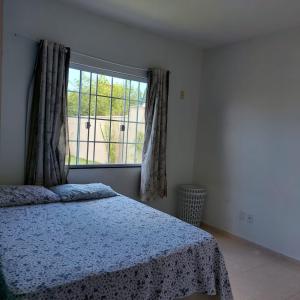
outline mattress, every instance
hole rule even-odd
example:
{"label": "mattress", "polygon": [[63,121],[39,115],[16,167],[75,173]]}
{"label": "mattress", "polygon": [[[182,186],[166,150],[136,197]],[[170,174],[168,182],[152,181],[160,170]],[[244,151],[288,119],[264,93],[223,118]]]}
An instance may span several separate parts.
{"label": "mattress", "polygon": [[143,300],[152,299],[174,299],[187,296],[196,292],[209,295],[219,294],[221,300],[231,300],[232,296],[228,275],[222,254],[214,237],[206,232],[166,214],[124,196],[118,196],[99,200],[63,203],[40,204],[5,208],[0,208],[0,287],[1,299],[66,299],[118,299],[122,300],[127,299]]}

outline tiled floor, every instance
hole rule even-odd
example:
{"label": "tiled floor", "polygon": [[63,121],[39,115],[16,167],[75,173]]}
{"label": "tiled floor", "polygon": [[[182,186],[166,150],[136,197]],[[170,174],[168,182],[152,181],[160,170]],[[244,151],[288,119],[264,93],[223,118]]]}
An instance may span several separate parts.
{"label": "tiled floor", "polygon": [[[217,239],[224,256],[230,279],[235,300],[300,300],[300,264],[268,251],[249,243],[229,236],[211,229],[205,228],[205,230],[210,231]],[[203,298],[193,297],[187,299],[201,299]]]}

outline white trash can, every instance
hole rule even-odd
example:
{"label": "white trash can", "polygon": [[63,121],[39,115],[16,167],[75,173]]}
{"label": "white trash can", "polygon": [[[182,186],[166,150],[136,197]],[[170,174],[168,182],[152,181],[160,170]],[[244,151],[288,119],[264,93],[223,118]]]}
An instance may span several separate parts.
{"label": "white trash can", "polygon": [[205,204],[207,196],[207,190],[205,187],[196,185],[180,185],[178,188],[178,215],[180,219],[195,226],[200,227]]}

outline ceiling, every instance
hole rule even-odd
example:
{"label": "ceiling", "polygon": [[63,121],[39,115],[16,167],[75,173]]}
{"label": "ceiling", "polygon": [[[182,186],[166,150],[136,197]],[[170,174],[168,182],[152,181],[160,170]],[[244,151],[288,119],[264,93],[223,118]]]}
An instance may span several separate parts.
{"label": "ceiling", "polygon": [[227,43],[230,43],[256,36],[274,32],[293,27],[300,26],[300,0],[62,0],[65,2],[72,3],[85,9],[121,22],[137,26],[164,35],[170,36],[177,39],[191,42],[202,47],[211,47]]}

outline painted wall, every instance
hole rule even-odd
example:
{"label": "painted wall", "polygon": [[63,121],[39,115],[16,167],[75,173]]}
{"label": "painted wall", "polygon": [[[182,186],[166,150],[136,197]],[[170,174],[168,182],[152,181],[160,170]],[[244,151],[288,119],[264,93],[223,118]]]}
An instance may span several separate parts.
{"label": "painted wall", "polygon": [[[292,257],[300,259],[300,99],[300,30],[298,29],[259,38],[225,47],[204,51],[203,85],[205,89],[205,103],[200,105],[198,143],[196,154],[197,169],[196,174],[197,181],[209,185],[209,198],[205,222]],[[247,222],[240,213],[241,211],[253,216],[253,225]]]}
{"label": "painted wall", "polygon": [[[85,53],[98,57],[103,57],[117,62],[144,67],[159,66],[171,70],[169,106],[168,135],[168,170],[169,196],[167,200],[157,201],[151,205],[171,213],[175,212],[175,188],[177,184],[193,181],[195,141],[197,126],[197,113],[200,94],[199,80],[201,73],[201,53],[197,48],[174,41],[137,29],[96,16],[53,0],[4,0],[4,50],[3,105],[1,111],[1,120],[2,153],[0,159],[0,183],[23,183],[25,134],[24,136],[26,94],[33,68],[36,51],[36,45],[31,41],[14,36],[14,33],[36,39],[46,38],[66,44],[76,51]],[[137,197],[140,168],[135,169],[111,169],[71,170],[69,179],[73,182],[101,181],[110,184],[119,191],[133,197]],[[179,100],[180,89],[185,89],[186,95],[185,100]]]}

